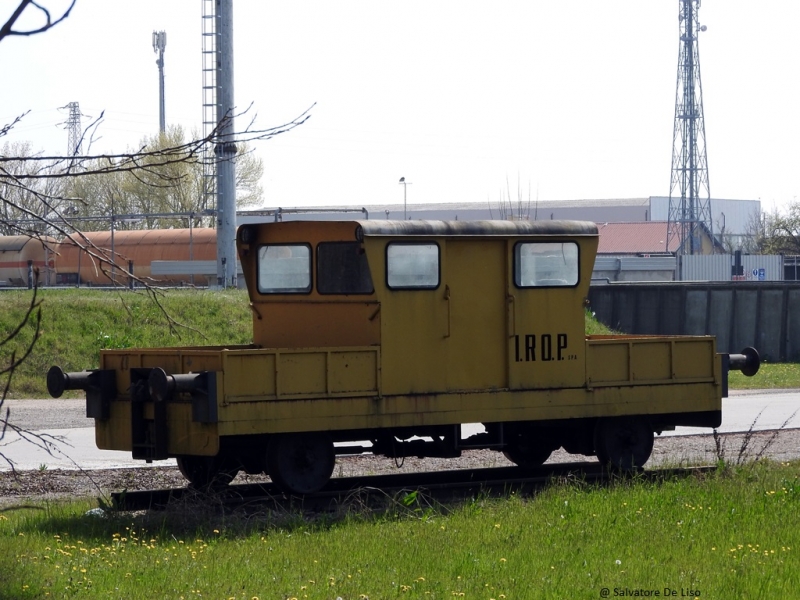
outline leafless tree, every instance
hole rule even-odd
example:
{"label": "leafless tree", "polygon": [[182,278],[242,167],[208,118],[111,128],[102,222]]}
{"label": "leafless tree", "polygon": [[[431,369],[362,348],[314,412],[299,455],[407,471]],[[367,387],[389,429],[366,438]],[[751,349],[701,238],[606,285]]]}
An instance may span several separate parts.
{"label": "leafless tree", "polygon": [[[75,183],[101,177],[111,189],[122,178],[131,178],[155,190],[175,187],[186,174],[186,167],[191,169],[200,165],[206,156],[214,156],[205,149],[217,144],[232,144],[242,146],[269,139],[298,127],[310,117],[311,107],[290,121],[275,127],[260,128],[249,108],[240,113],[224,115],[218,126],[206,136],[170,144],[158,144],[148,140],[139,148],[122,153],[63,156],[36,153],[23,144],[0,144],[0,232],[6,234],[27,235],[44,241],[46,236],[64,237],[69,235],[113,285],[114,258],[105,250],[95,246],[74,227],[73,214],[75,206],[86,206],[86,199],[68,193],[77,187]],[[31,353],[38,338],[41,322],[40,302],[34,285],[31,303],[17,328],[0,341],[0,349],[8,362],[0,368],[0,443],[9,430],[51,452],[55,441],[12,425],[6,399],[14,372]],[[53,15],[43,1],[19,0],[17,7],[0,29],[0,41],[11,36],[31,36],[46,32],[68,18],[77,0],[73,0],[64,11]],[[178,324],[164,311],[159,299],[159,290],[144,281],[136,280],[160,308],[170,328],[174,330]],[[103,120],[102,114],[83,131],[83,139],[90,149],[95,135]],[[39,16],[41,22],[29,29],[19,28],[20,17],[29,9]],[[26,328],[33,328],[31,339],[24,344],[21,352],[8,351]],[[24,113],[9,123],[0,126],[0,141],[25,118]],[[248,125],[233,132],[223,134],[231,118],[243,123],[246,117]],[[0,451],[0,460],[8,460]]]}
{"label": "leafless tree", "polygon": [[535,220],[536,216],[535,211],[536,207],[534,204],[534,215],[531,215],[532,202],[530,184],[528,188],[527,200],[524,196],[519,179],[517,184],[516,197],[517,198],[513,199],[509,181],[507,177],[505,193],[501,190],[500,195],[500,199],[493,209],[491,201],[489,203],[490,214],[494,219],[494,209],[496,209],[500,220],[513,220],[517,221],[528,220]]}

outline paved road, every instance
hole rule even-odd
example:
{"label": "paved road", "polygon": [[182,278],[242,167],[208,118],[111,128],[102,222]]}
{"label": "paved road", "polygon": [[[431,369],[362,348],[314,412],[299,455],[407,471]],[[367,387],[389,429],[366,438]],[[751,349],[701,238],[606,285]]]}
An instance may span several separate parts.
{"label": "paved road", "polygon": [[[34,470],[44,466],[50,469],[90,469],[147,466],[141,461],[133,461],[128,453],[98,450],[95,445],[93,420],[85,418],[83,400],[8,400],[7,405],[11,411],[11,422],[58,441],[56,449],[51,456],[44,449],[20,439],[16,433],[8,431],[0,444],[0,453],[13,461],[17,469]],[[723,400],[723,422],[718,431],[728,433],[781,428],[800,428],[800,390],[740,391]],[[704,429],[690,428],[678,428],[677,432],[669,432],[664,435],[684,435],[710,432]],[[483,430],[480,425],[464,426],[464,436]],[[169,466],[175,464],[174,460],[154,462],[152,466]],[[0,471],[10,471],[8,463],[0,458]]]}

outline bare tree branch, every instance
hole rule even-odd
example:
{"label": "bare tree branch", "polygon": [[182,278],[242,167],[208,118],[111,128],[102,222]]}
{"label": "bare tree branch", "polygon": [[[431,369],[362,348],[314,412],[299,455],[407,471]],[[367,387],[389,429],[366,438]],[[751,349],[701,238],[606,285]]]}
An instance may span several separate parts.
{"label": "bare tree branch", "polygon": [[[225,136],[220,133],[231,118],[241,118],[246,112],[223,118],[217,126],[205,137],[193,140],[180,145],[161,149],[149,149],[143,146],[138,151],[118,154],[105,154],[90,156],[32,156],[24,159],[29,162],[50,163],[57,165],[70,165],[65,171],[35,172],[18,176],[18,180],[48,179],[70,177],[78,177],[115,172],[129,172],[144,171],[159,176],[158,168],[174,164],[201,161],[206,145],[263,141],[292,130],[306,122],[311,116],[313,105],[290,121],[281,125],[265,129],[252,128],[253,121],[244,129]],[[0,169],[4,163],[20,160],[16,157],[0,156]]]}
{"label": "bare tree branch", "polygon": [[[45,32],[54,27],[66,19],[70,14],[77,0],[72,0],[68,8],[58,17],[53,19],[48,9],[33,0],[20,0],[19,4],[7,21],[0,28],[0,41],[9,36],[31,36]],[[29,6],[34,7],[44,15],[45,21],[44,25],[34,29],[22,30],[14,29],[15,24]]]}

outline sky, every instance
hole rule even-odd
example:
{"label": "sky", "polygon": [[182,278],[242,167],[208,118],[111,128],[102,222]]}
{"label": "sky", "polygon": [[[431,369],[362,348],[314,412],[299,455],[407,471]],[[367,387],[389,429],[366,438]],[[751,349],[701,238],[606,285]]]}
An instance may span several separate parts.
{"label": "sky", "polygon": [[[235,104],[264,128],[283,124],[311,107],[311,118],[301,127],[254,146],[265,167],[263,208],[402,203],[405,190],[409,205],[445,202],[499,202],[504,197],[546,200],[634,198],[669,195],[679,38],[678,0],[520,0],[296,1],[235,0],[234,7]],[[0,124],[30,110],[19,125],[0,142],[25,140],[46,154],[66,152],[65,104],[77,100],[87,123],[104,113],[92,152],[121,152],[158,131],[158,71],[152,43],[152,31],[165,30],[166,122],[201,131],[201,0],[79,0],[70,18],[50,31],[38,36],[8,38],[0,42]],[[800,196],[800,49],[798,42],[800,3],[794,0],[702,0],[700,22],[707,27],[699,42],[711,195],[716,198],[760,199],[764,209],[782,208]],[[4,22],[18,2],[0,0],[0,22]],[[67,0],[41,0],[55,13]]]}

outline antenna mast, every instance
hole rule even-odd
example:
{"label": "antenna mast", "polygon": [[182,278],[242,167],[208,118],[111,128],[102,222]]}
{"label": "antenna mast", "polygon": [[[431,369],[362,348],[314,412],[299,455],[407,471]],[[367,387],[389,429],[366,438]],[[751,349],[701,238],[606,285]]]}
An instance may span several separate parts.
{"label": "antenna mast", "polygon": [[670,241],[679,239],[678,254],[702,254],[702,229],[706,229],[709,237],[713,239],[703,106],[698,43],[698,33],[706,30],[706,26],[699,25],[698,11],[701,0],[680,0],[679,24],[680,32],[680,46],[677,79],[673,148],[666,251],[670,249]]}
{"label": "antenna mast", "polygon": [[166,43],[166,31],[154,31],[152,35],[152,39],[154,51],[158,54],[158,58],[156,62],[159,70],[159,116],[160,132],[165,133],[165,98],[164,75],[164,54]]}

